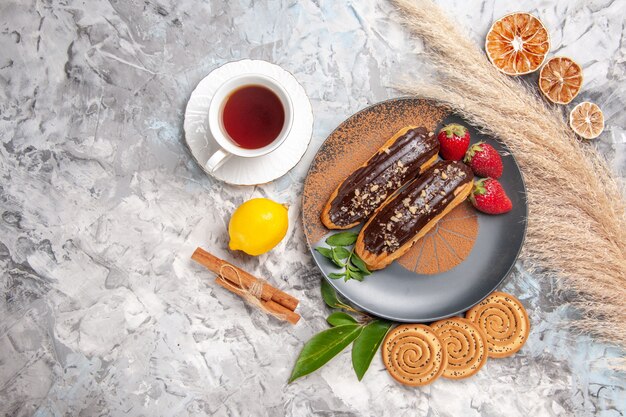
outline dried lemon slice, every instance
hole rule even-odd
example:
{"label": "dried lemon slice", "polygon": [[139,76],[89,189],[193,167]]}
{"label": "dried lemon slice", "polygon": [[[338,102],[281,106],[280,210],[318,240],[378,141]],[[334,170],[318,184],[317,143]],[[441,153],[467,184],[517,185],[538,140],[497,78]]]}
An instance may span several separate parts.
{"label": "dried lemon slice", "polygon": [[582,102],[575,107],[570,113],[570,127],[580,136],[585,139],[593,139],[599,136],[602,132],[604,128],[604,117],[602,112],[596,104],[589,102]]}
{"label": "dried lemon slice", "polygon": [[542,22],[534,16],[528,13],[519,12],[506,15],[493,23],[486,37],[485,49],[489,59],[497,69],[509,75],[519,75],[526,74],[536,71],[543,63],[550,48],[550,41],[548,32]]}
{"label": "dried lemon slice", "polygon": [[583,80],[583,72],[581,67],[574,61],[567,57],[554,57],[549,59],[541,69],[538,83],[541,91],[551,102],[559,104],[567,104],[573,100],[577,95],[581,88]]}

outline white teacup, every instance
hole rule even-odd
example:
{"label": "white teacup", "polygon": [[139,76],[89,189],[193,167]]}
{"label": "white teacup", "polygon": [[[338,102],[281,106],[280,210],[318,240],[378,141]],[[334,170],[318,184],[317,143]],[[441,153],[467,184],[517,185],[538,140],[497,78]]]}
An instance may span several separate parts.
{"label": "white teacup", "polygon": [[[284,141],[290,132],[293,120],[293,106],[287,91],[274,79],[265,75],[253,74],[243,74],[230,79],[222,84],[214,94],[209,107],[208,120],[210,133],[220,147],[209,159],[204,166],[208,172],[214,172],[232,155],[243,157],[256,157],[268,154],[278,148]],[[228,134],[223,123],[223,112],[225,104],[231,93],[243,86],[259,85],[267,88],[274,92],[282,104],[284,112],[284,121],[282,129],[275,139],[267,145],[257,149],[251,149],[243,148],[236,144]]]}

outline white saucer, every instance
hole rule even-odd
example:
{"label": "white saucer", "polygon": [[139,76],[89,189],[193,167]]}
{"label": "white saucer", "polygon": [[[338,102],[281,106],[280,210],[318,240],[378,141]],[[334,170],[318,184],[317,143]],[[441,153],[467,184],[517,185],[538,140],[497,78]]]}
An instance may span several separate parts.
{"label": "white saucer", "polygon": [[[237,185],[253,185],[267,183],[284,175],[300,161],[310,143],[313,126],[313,118],[311,105],[304,89],[291,73],[274,64],[260,60],[246,59],[234,62],[230,62],[214,70],[201,81],[192,93],[185,110],[184,121],[185,140],[195,160],[207,173],[224,182]],[[291,131],[281,146],[267,155],[251,158],[232,156],[220,167],[212,173],[207,172],[204,167],[209,158],[219,147],[211,136],[208,126],[208,111],[212,96],[220,85],[229,79],[242,74],[261,74],[275,79],[286,89],[293,103],[294,115]]]}

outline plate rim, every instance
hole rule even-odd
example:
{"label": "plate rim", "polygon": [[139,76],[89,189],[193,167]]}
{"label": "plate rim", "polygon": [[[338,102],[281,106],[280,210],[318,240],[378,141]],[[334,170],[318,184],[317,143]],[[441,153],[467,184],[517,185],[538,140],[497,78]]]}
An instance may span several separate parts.
{"label": "plate rim", "polygon": [[[333,279],[329,278],[320,265],[314,254],[313,244],[309,240],[308,235],[304,233],[307,246],[317,268],[324,278],[333,288],[337,292],[351,304],[371,315],[384,319],[396,322],[405,323],[429,323],[455,316],[462,314],[481,302],[502,285],[505,280],[509,277],[519,258],[523,249],[526,240],[528,225],[528,208],[527,189],[523,171],[521,169],[517,160],[512,152],[506,144],[498,138],[490,136],[502,145],[508,153],[520,174],[523,194],[522,197],[524,202],[523,229],[521,241],[512,263],[493,288],[482,298],[466,308],[447,315],[420,320],[410,320],[399,318],[386,314],[375,313],[364,307],[359,303],[353,301],[338,287],[334,284]],[[304,187],[311,172],[316,156],[329,138],[349,119],[376,106],[386,103],[407,100],[421,100],[429,102],[437,106],[442,106],[450,110],[450,115],[456,114],[454,108],[444,104],[439,104],[434,100],[417,96],[403,96],[392,98],[373,103],[359,110],[342,120],[327,136],[318,148],[314,156],[311,164],[304,179]],[[307,194],[303,192],[301,203],[304,207],[304,200]],[[304,212],[303,210],[301,216],[301,221],[304,228]]]}

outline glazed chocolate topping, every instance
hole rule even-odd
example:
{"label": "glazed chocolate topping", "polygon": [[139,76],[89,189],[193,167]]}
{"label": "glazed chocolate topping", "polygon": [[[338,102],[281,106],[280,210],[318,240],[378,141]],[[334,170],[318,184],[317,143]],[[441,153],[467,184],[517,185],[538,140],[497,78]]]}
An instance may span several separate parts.
{"label": "glazed chocolate topping", "polygon": [[395,140],[388,149],[378,152],[368,161],[366,165],[355,170],[341,185],[336,196],[331,203],[329,214],[330,220],[338,226],[345,226],[366,219],[377,208],[396,190],[419,174],[422,165],[439,152],[439,143],[434,134],[423,127],[419,127],[409,130]]}
{"label": "glazed chocolate topping", "polygon": [[384,252],[391,253],[415,237],[422,228],[445,209],[445,208],[455,197],[454,192],[459,186],[472,182],[474,176],[470,168],[461,162],[455,161],[440,161],[434,165],[412,182],[377,213],[363,231],[364,246],[366,250],[377,255]]}

